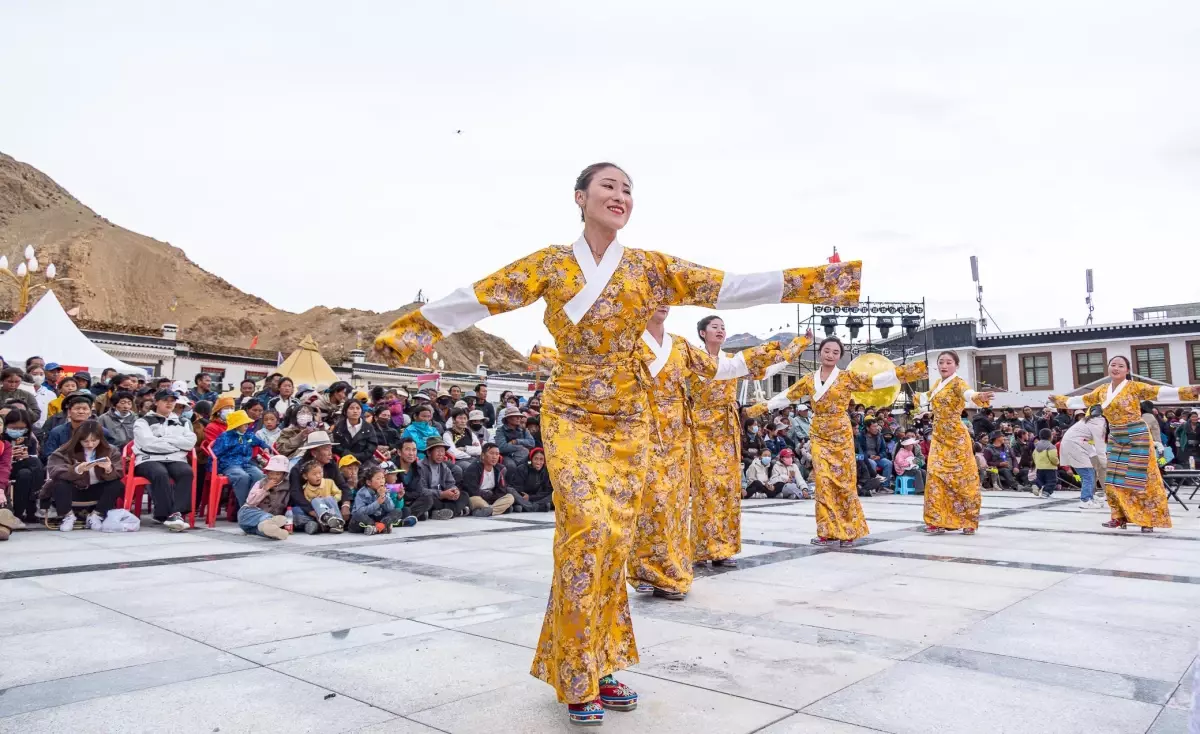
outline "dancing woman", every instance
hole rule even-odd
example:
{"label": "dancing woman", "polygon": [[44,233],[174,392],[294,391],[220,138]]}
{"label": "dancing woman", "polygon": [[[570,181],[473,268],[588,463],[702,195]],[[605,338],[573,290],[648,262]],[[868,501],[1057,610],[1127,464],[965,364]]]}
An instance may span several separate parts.
{"label": "dancing woman", "polygon": [[[747,350],[732,358],[712,355],[693,346],[683,337],[665,333],[664,322],[670,308],[662,305],[652,317],[643,336],[651,378],[649,389],[652,411],[651,443],[646,483],[637,520],[628,571],[629,581],[638,591],[673,600],[682,600],[693,582],[691,524],[693,442],[691,421],[686,404],[685,389],[689,379],[705,380],[709,383],[735,387],[737,378],[749,375],[751,363],[760,369],[759,380],[773,369],[780,371],[801,353],[810,341],[805,338],[797,338],[784,350],[775,341]],[[712,499],[719,504],[733,503],[733,523],[739,522],[740,484],[735,483],[736,495],[725,492]],[[738,462],[735,439],[719,446],[728,449]],[[766,369],[771,360],[779,366]]]}
{"label": "dancing woman", "polygon": [[1168,498],[1158,465],[1156,452],[1147,427],[1141,416],[1141,401],[1187,402],[1200,400],[1200,386],[1161,387],[1130,380],[1130,362],[1124,355],[1117,355],[1108,362],[1110,382],[1081,397],[1051,396],[1052,404],[1061,409],[1085,409],[1098,404],[1109,423],[1105,492],[1112,518],[1102,526],[1110,528],[1125,528],[1128,522],[1140,526],[1143,533],[1151,533],[1155,527],[1171,528]]}
{"label": "dancing woman", "polygon": [[570,720],[584,724],[602,721],[604,707],[627,710],[636,706],[636,694],[612,678],[612,673],[638,662],[625,587],[625,567],[632,541],[633,521],[645,480],[650,432],[645,363],[638,359],[638,345],[647,320],[659,305],[688,304],[719,308],[743,308],[764,303],[795,302],[850,304],[858,300],[861,263],[855,262],[746,275],[724,273],[657,252],[623,247],[616,238],[633,210],[631,183],[625,172],[613,164],[595,164],[582,171],[575,184],[575,201],[583,213],[584,233],[573,245],[546,247],[453,294],[402,316],[374,340],[377,351],[402,361],[490,315],[514,310],[544,298],[546,304],[544,322],[560,351],[546,389],[541,417],[542,434],[556,497],[555,570],[547,610],[531,673],[554,687],[559,701],[567,704]]}
{"label": "dancing woman", "polygon": [[918,406],[933,410],[934,426],[927,466],[929,474],[925,485],[924,508],[925,533],[942,534],[948,529],[961,529],[964,535],[972,535],[977,531],[981,500],[980,482],[971,436],[961,418],[966,407],[988,407],[994,394],[990,392],[975,392],[957,373],[960,358],[955,351],[944,351],[938,355],[937,364],[939,378],[931,387],[930,392],[917,395]]}
{"label": "dancing woman", "polygon": [[858,496],[854,436],[847,410],[852,393],[883,388],[920,379],[926,375],[926,363],[922,361],[892,369],[871,377],[841,370],[836,366],[844,351],[842,343],[835,337],[828,337],[818,345],[819,369],[796,382],[787,392],[776,395],[769,401],[750,407],[747,416],[756,417],[770,410],[778,410],[804,397],[811,397],[813,417],[809,433],[811,441],[815,489],[817,537],[810,539],[812,544],[822,546],[836,545],[851,546],[855,540],[870,534]]}

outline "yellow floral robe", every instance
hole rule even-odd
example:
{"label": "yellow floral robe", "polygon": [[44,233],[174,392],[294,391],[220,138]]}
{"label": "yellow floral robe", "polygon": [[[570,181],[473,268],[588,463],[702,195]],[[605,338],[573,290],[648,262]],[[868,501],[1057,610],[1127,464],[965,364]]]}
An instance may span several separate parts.
{"label": "yellow floral robe", "polygon": [[965,381],[956,374],[945,380],[939,380],[931,386],[930,392],[918,394],[918,404],[934,413],[934,427],[927,467],[929,472],[924,494],[924,520],[926,525],[949,529],[977,529],[981,504],[981,489],[971,436],[961,419],[962,411],[970,405],[981,408],[988,407],[988,402],[978,398]]}
{"label": "yellow floral robe", "polygon": [[811,397],[813,417],[809,432],[811,442],[817,535],[822,538],[852,541],[870,534],[857,492],[856,453],[854,434],[847,409],[852,393],[871,390],[922,379],[927,375],[926,363],[921,361],[870,377],[853,372],[838,370],[818,387],[817,380],[820,372],[805,375],[785,393],[776,396],[763,407],[756,406],[750,413],[754,417],[769,410],[778,410],[805,397]]}
{"label": "yellow floral robe", "polygon": [[544,323],[556,342],[558,359],[544,393],[541,424],[549,471],[555,488],[554,574],[545,619],[531,673],[554,687],[561,703],[581,703],[597,699],[599,678],[638,662],[625,585],[625,568],[632,542],[634,518],[645,481],[650,433],[646,366],[637,356],[640,336],[658,305],[699,305],[711,308],[742,308],[769,302],[855,303],[858,299],[861,262],[744,275],[725,273],[652,251],[625,248],[614,240],[598,264],[582,236],[574,245],[546,247],[473,284],[401,317],[375,339],[375,350],[404,360],[447,335],[466,329],[486,316],[514,310],[544,298],[546,305]]}
{"label": "yellow floral robe", "polygon": [[[692,522],[691,533],[694,562],[730,559],[741,551],[740,515],[742,469],[740,443],[742,432],[739,417],[736,380],[707,380],[695,373],[688,380],[692,433]],[[730,359],[742,365],[739,375],[754,380],[762,380],[798,357],[810,341],[801,337],[783,350],[777,342],[770,342],[741,352]]]}
{"label": "yellow floral robe", "polygon": [[1114,459],[1114,435],[1119,429],[1143,423],[1140,403],[1144,401],[1187,402],[1200,400],[1200,385],[1177,388],[1156,386],[1127,379],[1109,401],[1110,384],[1105,384],[1080,397],[1052,396],[1051,401],[1061,409],[1087,409],[1094,405],[1103,405],[1103,413],[1109,424],[1109,458],[1105,484],[1106,499],[1110,507],[1111,519],[1144,527],[1170,528],[1172,524],[1169,509],[1169,500],[1158,465],[1156,448],[1150,439],[1144,491],[1138,491],[1114,483],[1114,473],[1119,471],[1119,462]]}

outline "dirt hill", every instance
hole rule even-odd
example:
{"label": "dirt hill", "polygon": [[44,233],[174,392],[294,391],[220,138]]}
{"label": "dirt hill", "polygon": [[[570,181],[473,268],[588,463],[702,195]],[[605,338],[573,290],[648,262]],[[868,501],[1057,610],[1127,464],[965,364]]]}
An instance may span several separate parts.
{"label": "dirt hill", "polygon": [[[122,228],[97,215],[49,177],[32,167],[0,152],[0,250],[14,265],[22,261],[24,245],[33,244],[42,263],[55,262],[59,277],[73,279],[54,288],[66,308],[80,307],[79,319],[156,329],[166,322],[177,324],[181,340],[244,348],[258,335],[257,348],[272,356],[278,351],[288,354],[305,334],[311,334],[331,363],[341,359],[360,342],[369,351],[372,338],[391,321],[417,304],[386,313],[320,306],[299,314],[279,310],[260,298],[243,292],[195,264],[178,248]],[[437,348],[448,369],[474,372],[481,350],[492,369],[508,370],[526,367],[522,356],[501,338],[473,328],[444,340]],[[13,306],[12,288],[0,289],[0,305]],[[145,287],[147,283],[172,283],[169,291]],[[424,363],[424,354],[412,360],[414,367]]]}

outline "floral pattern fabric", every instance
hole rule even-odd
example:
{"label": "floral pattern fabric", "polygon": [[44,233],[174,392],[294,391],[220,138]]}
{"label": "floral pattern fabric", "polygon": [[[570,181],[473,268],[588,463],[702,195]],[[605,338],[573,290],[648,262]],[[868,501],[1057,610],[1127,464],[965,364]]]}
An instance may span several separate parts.
{"label": "floral pattern fabric", "polygon": [[[1105,493],[1112,520],[1131,523],[1140,527],[1171,528],[1172,524],[1169,508],[1169,499],[1158,464],[1156,447],[1150,442],[1145,490],[1140,491],[1113,483],[1113,471],[1120,462],[1117,458],[1130,449],[1127,445],[1117,445],[1114,435],[1124,433],[1113,429],[1142,423],[1140,402],[1148,400],[1156,401],[1162,388],[1145,383],[1129,380],[1124,387],[1102,411],[1110,425],[1110,437],[1106,449],[1109,471],[1106,476]],[[1107,398],[1108,386],[1107,382],[1081,398],[1083,405],[1088,408],[1094,405],[1102,405]],[[1179,387],[1180,400],[1189,402],[1200,400],[1200,386]],[[1051,401],[1061,409],[1068,409],[1068,398],[1064,396],[1052,396]]]}
{"label": "floral pattern fabric", "polygon": [[[947,384],[929,399],[929,406],[934,415],[934,427],[927,467],[929,472],[924,494],[924,520],[927,525],[949,529],[977,529],[981,504],[981,486],[970,434],[960,417],[967,404],[968,385],[961,377],[954,375]],[[988,408],[987,402],[975,397],[973,404]]]}
{"label": "floral pattern fabric", "polygon": [[[474,296],[490,315],[505,312],[545,299],[545,324],[555,341],[559,356],[543,395],[542,435],[555,492],[554,574],[545,619],[530,673],[553,686],[561,703],[583,703],[597,698],[600,678],[638,662],[625,585],[625,569],[633,540],[634,522],[646,477],[651,432],[647,369],[638,356],[640,337],[650,316],[660,304],[714,307],[722,286],[722,272],[652,251],[627,248],[602,291],[577,324],[563,310],[586,283],[571,246],[549,246],[473,284]],[[405,360],[443,336],[419,310],[401,317],[375,339],[375,350]],[[813,292],[832,293],[840,301],[857,300],[858,284],[839,271],[837,277],[825,276],[823,267],[790,271],[800,284],[790,294],[792,302],[802,302]]]}

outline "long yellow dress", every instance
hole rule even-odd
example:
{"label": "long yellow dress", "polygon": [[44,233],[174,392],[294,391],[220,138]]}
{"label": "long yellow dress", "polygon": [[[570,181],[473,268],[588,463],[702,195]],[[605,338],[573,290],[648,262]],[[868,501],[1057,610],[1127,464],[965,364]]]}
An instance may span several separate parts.
{"label": "long yellow dress", "polygon": [[[736,380],[707,380],[693,373],[688,379],[689,411],[691,416],[692,472],[692,516],[691,533],[694,562],[725,560],[737,555],[741,549],[740,518],[742,464],[740,444],[741,432]],[[798,357],[808,343],[806,337],[798,351],[791,345],[785,351],[774,341],[743,351],[731,358],[742,365],[739,375],[754,380],[766,379],[773,367],[780,368]]]}
{"label": "long yellow dress", "polygon": [[934,427],[927,467],[929,472],[924,494],[924,522],[929,526],[950,529],[977,529],[981,504],[981,489],[971,436],[961,419],[962,411],[969,405],[982,408],[988,407],[989,402],[979,398],[963,379],[956,374],[945,380],[939,380],[931,386],[929,393],[918,394],[918,404],[931,409],[934,415]]}
{"label": "long yellow dress", "polygon": [[1172,524],[1169,509],[1169,500],[1158,465],[1156,449],[1141,416],[1140,401],[1190,402],[1200,399],[1200,386],[1162,387],[1126,379],[1115,391],[1108,383],[1081,397],[1052,396],[1051,400],[1061,409],[1084,409],[1100,404],[1109,423],[1105,492],[1113,521],[1137,525],[1144,528],[1170,528]]}
{"label": "long yellow dress", "polygon": [[755,417],[769,410],[778,410],[805,397],[811,397],[813,417],[809,433],[811,444],[815,490],[817,535],[821,538],[851,541],[869,535],[869,529],[857,494],[856,453],[854,434],[847,410],[852,393],[877,389],[921,379],[927,375],[926,362],[920,361],[878,374],[872,377],[836,368],[824,382],[818,383],[819,372],[805,375],[785,393],[776,396],[766,403],[751,409],[750,416]]}
{"label": "long yellow dress", "polygon": [[625,587],[625,568],[632,541],[634,518],[645,481],[650,433],[646,366],[637,356],[640,336],[657,306],[685,304],[717,308],[740,308],[771,302],[855,303],[858,299],[861,263],[857,262],[742,276],[706,268],[660,253],[624,247],[614,240],[598,264],[582,236],[574,245],[546,247],[453,294],[400,317],[374,341],[376,350],[406,359],[444,336],[463,330],[487,316],[517,309],[542,298],[546,303],[544,322],[560,353],[543,396],[542,434],[556,496],[555,571],[545,618],[531,673],[554,687],[561,703],[584,703],[597,699],[600,678],[638,662]]}
{"label": "long yellow dress", "polygon": [[691,532],[693,439],[691,415],[686,406],[686,385],[692,378],[736,384],[736,379],[750,374],[752,365],[758,368],[765,360],[774,360],[772,367],[761,370],[765,375],[777,366],[781,369],[800,355],[811,340],[799,337],[783,350],[775,341],[743,352],[733,358],[721,356],[718,362],[680,336],[671,335],[660,345],[647,333],[642,337],[646,344],[651,375],[650,394],[654,406],[650,456],[646,487],[638,516],[628,575],[633,585],[645,584],[667,591],[688,593],[693,580],[693,560]]}

